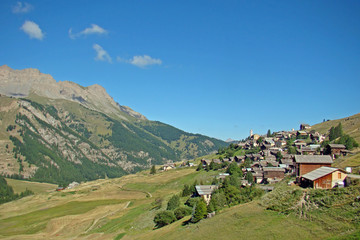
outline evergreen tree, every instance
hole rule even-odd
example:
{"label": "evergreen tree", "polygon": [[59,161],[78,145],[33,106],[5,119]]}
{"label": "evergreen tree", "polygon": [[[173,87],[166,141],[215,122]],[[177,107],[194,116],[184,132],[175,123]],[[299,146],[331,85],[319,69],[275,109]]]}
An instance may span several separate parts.
{"label": "evergreen tree", "polygon": [[213,160],[212,160],[209,166],[209,169],[212,170],[216,170],[215,164]]}
{"label": "evergreen tree", "polygon": [[287,154],[296,154],[296,152],[297,152],[295,147],[293,146],[288,146],[287,152],[289,153]]}
{"label": "evergreen tree", "polygon": [[186,184],[185,184],[181,195],[183,196],[181,197],[184,197],[192,195],[192,191],[190,186]]}
{"label": "evergreen tree", "polygon": [[191,222],[194,223],[198,222],[202,219],[206,217],[207,213],[207,206],[204,200],[202,199],[197,203],[194,214],[192,217]]}
{"label": "evergreen tree", "polygon": [[271,131],[269,128],[267,132],[267,137],[271,137],[272,136]]}
{"label": "evergreen tree", "polygon": [[155,174],[156,172],[156,170],[155,165],[153,165],[150,171],[150,174]]}
{"label": "evergreen tree", "polygon": [[231,175],[235,175],[240,177],[242,176],[242,172],[240,168],[237,164],[236,162],[232,162],[228,167],[226,172],[230,174]]}
{"label": "evergreen tree", "polygon": [[335,127],[331,127],[330,131],[329,132],[329,140],[332,141],[338,138],[343,136],[342,124],[340,123]]}
{"label": "evergreen tree", "polygon": [[252,183],[250,184],[254,183],[253,174],[251,172],[247,172],[246,176],[246,180],[250,183]]}

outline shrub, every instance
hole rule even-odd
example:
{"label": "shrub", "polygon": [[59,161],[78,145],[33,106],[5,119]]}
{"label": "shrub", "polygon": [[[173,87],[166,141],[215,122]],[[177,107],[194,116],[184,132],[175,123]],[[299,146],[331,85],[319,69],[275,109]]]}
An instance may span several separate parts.
{"label": "shrub", "polygon": [[168,210],[164,210],[156,214],[153,221],[155,222],[156,226],[156,227],[160,228],[169,224],[170,224],[176,220],[175,216],[173,212]]}
{"label": "shrub", "polygon": [[191,207],[191,208],[195,206],[199,200],[199,197],[195,197],[197,198],[189,198],[185,203],[185,205]]}
{"label": "shrub", "polygon": [[177,220],[178,220],[182,218],[191,214],[192,213],[192,209],[188,207],[180,207],[176,209],[175,208],[174,214]]}
{"label": "shrub", "polygon": [[177,195],[173,195],[170,199],[167,205],[167,210],[173,210],[179,207],[180,203],[180,197]]}

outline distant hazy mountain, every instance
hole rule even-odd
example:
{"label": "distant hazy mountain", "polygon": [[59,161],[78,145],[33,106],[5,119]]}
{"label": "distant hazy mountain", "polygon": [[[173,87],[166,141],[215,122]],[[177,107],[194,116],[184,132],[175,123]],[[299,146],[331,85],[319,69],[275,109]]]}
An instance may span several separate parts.
{"label": "distant hazy mountain", "polygon": [[152,164],[160,164],[170,161],[185,160],[208,154],[227,144],[223,141],[197,134],[187,133],[164,123],[147,120],[145,116],[115,102],[106,92],[104,88],[98,85],[84,87],[72,82],[56,82],[50,75],[41,73],[35,69],[14,70],[6,66],[0,66],[0,73],[0,146],[0,174],[17,176],[54,183],[87,180],[105,177],[116,177],[148,167]]}

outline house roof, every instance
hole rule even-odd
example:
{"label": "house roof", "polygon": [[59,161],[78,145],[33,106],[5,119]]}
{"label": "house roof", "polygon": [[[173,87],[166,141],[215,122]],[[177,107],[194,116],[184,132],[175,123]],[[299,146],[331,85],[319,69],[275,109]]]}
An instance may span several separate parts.
{"label": "house roof", "polygon": [[327,167],[321,167],[319,168],[314,170],[308,173],[303,175],[302,177],[309,180],[313,181],[317,179],[322,177],[339,170],[340,171],[344,172],[344,171],[337,168]]}
{"label": "house roof", "polygon": [[345,145],[341,144],[329,144],[330,148],[340,148],[345,149],[346,148]]}
{"label": "house roof", "polygon": [[216,185],[196,185],[195,187],[198,194],[201,195],[207,195],[212,193],[217,187]]}
{"label": "house roof", "polygon": [[286,170],[284,168],[276,167],[264,167],[263,170],[265,172],[274,171],[278,171],[283,172]]}
{"label": "house roof", "polygon": [[330,155],[295,155],[295,162],[298,163],[333,163],[333,161]]}

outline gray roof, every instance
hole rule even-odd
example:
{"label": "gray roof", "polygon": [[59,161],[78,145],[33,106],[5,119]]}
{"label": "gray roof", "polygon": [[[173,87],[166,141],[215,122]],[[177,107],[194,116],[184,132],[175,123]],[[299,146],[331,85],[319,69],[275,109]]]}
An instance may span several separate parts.
{"label": "gray roof", "polygon": [[330,155],[295,155],[295,162],[298,163],[333,163],[333,161]]}
{"label": "gray roof", "polygon": [[345,149],[346,148],[345,145],[341,144],[329,144],[330,148],[341,148]]}
{"label": "gray roof", "polygon": [[274,171],[278,171],[283,172],[286,170],[284,168],[276,167],[264,167],[263,170],[265,172]]}
{"label": "gray roof", "polygon": [[212,193],[217,187],[216,185],[196,185],[195,187],[198,194],[201,195],[207,195]]}
{"label": "gray roof", "polygon": [[[327,175],[335,171],[339,170],[338,168],[326,167],[321,167],[319,168],[314,170],[308,173],[303,175],[302,177],[309,180],[313,181],[317,179]],[[342,171],[341,169],[340,171]]]}

